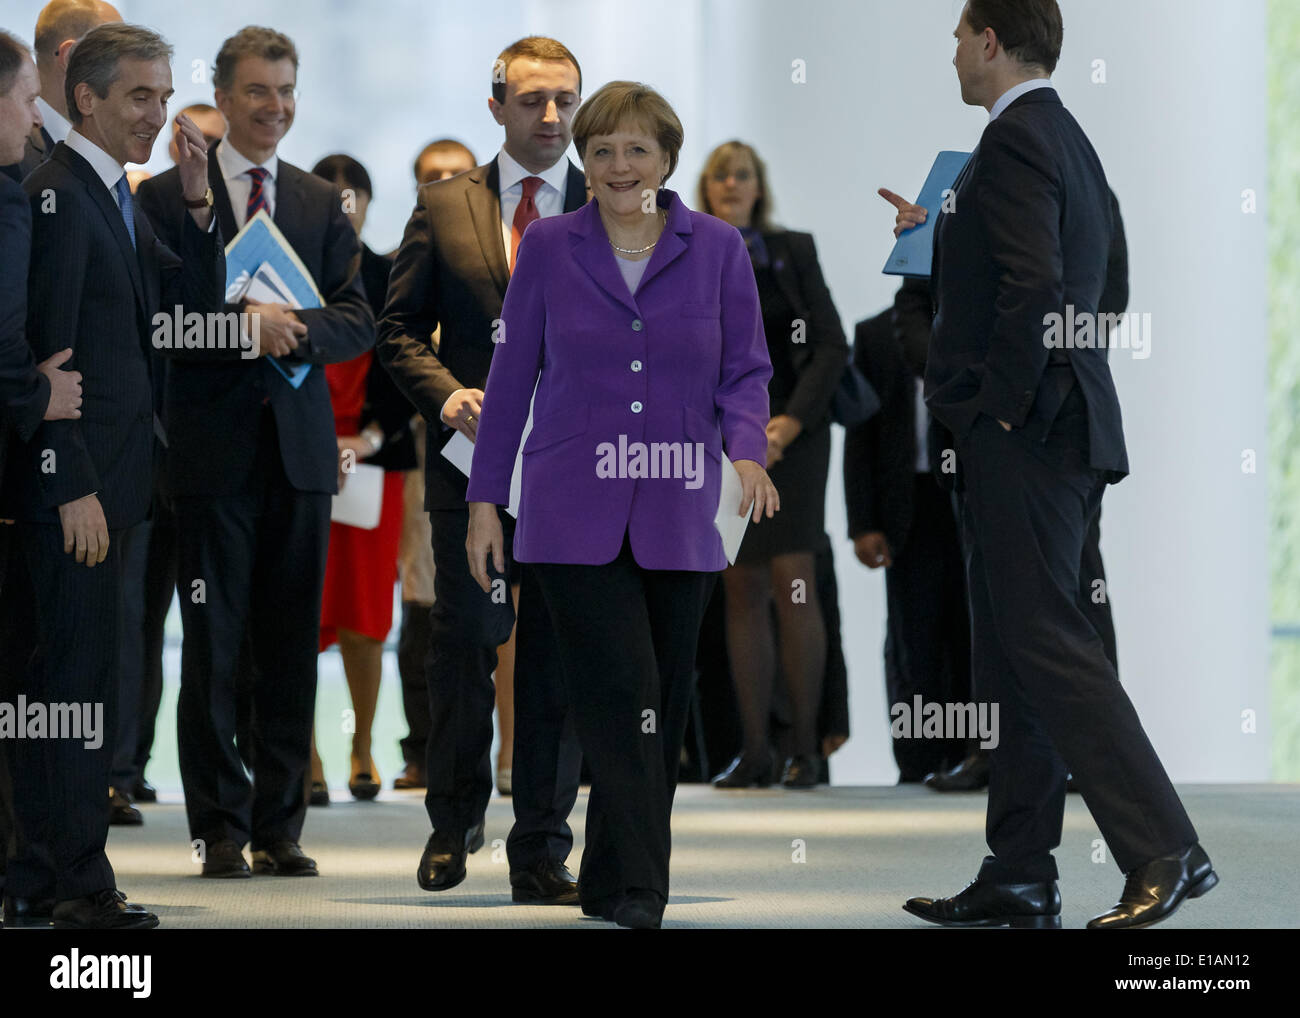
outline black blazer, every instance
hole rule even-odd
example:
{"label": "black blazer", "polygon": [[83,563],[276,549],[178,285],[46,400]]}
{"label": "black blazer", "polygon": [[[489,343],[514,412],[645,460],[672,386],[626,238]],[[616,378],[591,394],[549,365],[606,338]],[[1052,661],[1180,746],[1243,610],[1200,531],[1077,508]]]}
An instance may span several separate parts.
{"label": "black blazer", "polygon": [[[384,444],[379,452],[367,458],[365,462],[392,472],[413,469],[417,464],[415,445],[410,425],[416,411],[379,360],[376,352],[367,375],[366,399],[359,426],[364,430],[371,422],[381,429],[384,435]],[[392,256],[376,254],[363,242],[361,271],[365,292],[377,322],[382,317],[393,260]]]}
{"label": "black blazer", "polygon": [[0,278],[0,485],[3,481],[7,447],[11,431],[23,442],[29,441],[41,423],[49,402],[50,388],[48,379],[38,371],[26,335],[27,291],[31,241],[31,215],[26,195],[21,186],[5,176],[0,175]]}
{"label": "black blazer", "polygon": [[[493,342],[510,274],[502,235],[498,168],[496,160],[451,178],[422,186],[394,263],[384,315],[379,328],[378,354],[397,384],[428,422],[425,509],[465,508],[467,478],[440,455],[452,432],[440,423],[441,408],[457,388],[484,388],[495,346]],[[564,212],[575,211],[587,202],[584,174],[570,163],[566,186]],[[439,350],[434,353],[431,336],[440,325]]]}
{"label": "black blazer", "polygon": [[827,420],[833,398],[849,357],[849,350],[842,324],[821,271],[813,237],[810,233],[783,230],[762,234],[767,249],[773,279],[794,310],[794,315],[806,323],[805,342],[791,344],[798,381],[783,411],[799,420],[805,431],[812,431]]}
{"label": "black blazer", "polygon": [[42,422],[26,449],[26,461],[19,473],[19,513],[33,522],[57,523],[57,506],[96,492],[111,530],[121,530],[147,518],[152,496],[154,420],[150,354],[154,315],[181,305],[183,312],[219,311],[224,287],[224,256],[220,232],[201,232],[191,219],[177,233],[175,248],[163,243],[137,205],[135,217],[136,246],[134,250],[116,201],[87,161],[60,142],[47,160],[24,180],[33,222],[26,334],[38,362],[69,346],[75,353],[65,367],[82,372],[83,402],[80,420]]}
{"label": "black blazer", "polygon": [[[288,482],[300,492],[337,493],[338,454],[327,382],[323,370],[313,369],[296,391],[264,358],[242,359],[237,351],[194,356],[167,350],[170,360],[167,368],[165,425],[168,437],[167,471],[172,495],[214,496],[238,493],[255,462],[262,402],[268,396],[275,419],[280,450]],[[360,277],[361,250],[337,187],[280,159],[278,166],[274,222],[303,262],[325,300],[325,307],[295,312],[309,330],[291,360],[321,365],[350,360],[374,346],[374,320]],[[137,199],[165,239],[174,239],[190,217],[183,204],[179,171],[174,168],[141,183]],[[209,180],[223,237],[235,237],[236,223],[215,151],[208,150]]]}
{"label": "black blazer", "polygon": [[1052,88],[1039,88],[1016,99],[986,130],[954,187],[955,212],[940,212],[935,229],[932,286],[936,309],[926,377],[926,399],[933,414],[961,439],[981,412],[1005,421],[1041,441],[1076,380],[1087,403],[1090,463],[1114,483],[1128,472],[1119,403],[1103,347],[1048,350],[1043,341],[1046,315],[1074,307],[1076,315],[1096,313],[1105,281],[1112,228],[1108,187],[1102,165],[1084,133]]}
{"label": "black blazer", "polygon": [[894,556],[905,547],[912,524],[917,451],[915,384],[921,373],[907,361],[894,309],[889,309],[856,324],[852,360],[880,396],[881,410],[865,422],[846,431],[844,450],[844,486],[850,539],[871,531],[883,531]]}

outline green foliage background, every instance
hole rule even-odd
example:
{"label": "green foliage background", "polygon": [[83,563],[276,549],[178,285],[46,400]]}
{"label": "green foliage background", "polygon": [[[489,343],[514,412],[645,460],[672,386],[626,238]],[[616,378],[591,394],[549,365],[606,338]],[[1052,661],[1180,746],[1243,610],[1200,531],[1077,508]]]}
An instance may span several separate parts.
{"label": "green foliage background", "polygon": [[1274,736],[1272,748],[1273,778],[1278,781],[1300,781],[1300,334],[1300,173],[1300,5],[1294,0],[1268,0],[1269,179],[1270,311],[1269,469],[1272,618],[1275,624],[1272,652],[1271,715]]}

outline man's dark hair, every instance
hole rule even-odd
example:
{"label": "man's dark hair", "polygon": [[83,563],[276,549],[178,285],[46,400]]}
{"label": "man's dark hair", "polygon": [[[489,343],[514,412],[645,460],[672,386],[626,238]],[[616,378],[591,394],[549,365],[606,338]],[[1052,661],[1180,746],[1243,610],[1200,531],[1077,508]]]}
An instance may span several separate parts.
{"label": "man's dark hair", "polygon": [[0,96],[7,96],[15,84],[18,73],[24,60],[30,58],[30,52],[22,42],[7,31],[0,29]]}
{"label": "man's dark hair", "polygon": [[540,36],[530,36],[519,40],[501,52],[493,66],[492,79],[492,95],[498,103],[504,103],[506,96],[506,84],[509,65],[517,58],[524,57],[547,61],[568,61],[578,73],[578,96],[582,93],[580,67],[575,57],[563,44],[552,38]]}
{"label": "man's dark hair", "polygon": [[124,59],[145,61],[170,60],[174,50],[160,35],[142,26],[119,23],[107,23],[92,29],[72,48],[65,81],[65,97],[70,121],[74,127],[79,126],[83,118],[75,99],[75,88],[84,81],[100,99],[106,98],[112,85],[118,79],[120,62]]}
{"label": "man's dark hair", "polygon": [[289,37],[273,29],[257,26],[247,26],[224,41],[215,59],[212,79],[214,87],[227,92],[233,85],[236,65],[244,57],[255,57],[274,62],[284,59],[290,59],[296,72],[299,64],[296,47]]}
{"label": "man's dark hair", "polygon": [[1041,67],[1050,75],[1054,71],[1061,51],[1063,36],[1062,17],[1056,0],[968,0],[966,18],[974,32],[981,33],[987,28],[993,29],[1001,46],[1009,55],[1025,65]]}
{"label": "man's dark hair", "polygon": [[372,199],[374,194],[370,176],[362,164],[352,157],[345,154],[331,154],[321,159],[312,169],[312,173],[344,189],[350,189],[356,192],[363,192]]}

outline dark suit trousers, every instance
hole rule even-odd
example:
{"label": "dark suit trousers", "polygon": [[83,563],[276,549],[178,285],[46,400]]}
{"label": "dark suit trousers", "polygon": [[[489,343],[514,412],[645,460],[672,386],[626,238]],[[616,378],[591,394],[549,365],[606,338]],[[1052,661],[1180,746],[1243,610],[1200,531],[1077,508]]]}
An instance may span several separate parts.
{"label": "dark suit trousers", "polygon": [[[1101,508],[1100,503],[1089,523],[1083,549],[1081,565],[1079,602],[1080,607],[1102,639],[1107,658],[1118,673],[1117,644],[1109,592],[1100,546],[1100,524]],[[1103,598],[1099,600],[1093,584],[1098,580],[1102,582],[1105,593]]]}
{"label": "dark suit trousers", "polygon": [[[969,702],[971,698],[970,649],[970,623],[963,558],[951,496],[928,473],[915,475],[912,522],[905,545],[895,551],[892,564],[886,572],[887,618],[885,653],[887,706],[905,702],[911,711],[914,696],[920,695],[925,703]],[[957,763],[968,750],[965,740],[948,739],[895,738],[892,748],[902,781],[921,781],[926,775]]]}
{"label": "dark suit trousers", "polygon": [[429,701],[425,671],[430,646],[431,606],[420,602],[402,600],[397,655],[404,713],[409,729],[408,735],[399,741],[405,765],[416,764],[423,768],[427,757],[427,743],[430,724]]}
{"label": "dark suit trousers", "polygon": [[142,779],[151,754],[163,688],[163,654],[165,635],[165,622],[176,591],[177,541],[175,518],[171,506],[155,498],[143,587],[143,627],[144,657],[138,732],[134,754],[134,771],[136,779]]}
{"label": "dark suit trousers", "polygon": [[643,569],[636,564],[626,537],[620,555],[608,565],[533,564],[553,622],[577,730],[592,778],[579,883],[583,903],[593,903],[633,888],[653,890],[667,899],[669,887],[670,819],[686,725],[693,693],[694,666],[700,626],[717,574]]}
{"label": "dark suit trousers", "polygon": [[[461,833],[482,820],[492,791],[491,746],[495,691],[492,675],[497,663],[497,647],[508,639],[516,618],[509,585],[514,519],[501,512],[506,559],[506,575],[497,575],[488,563],[495,589],[486,594],[470,576],[466,551],[468,508],[430,511],[435,573],[435,602],[430,612],[427,684],[430,721],[426,749],[426,807],[433,829]],[[571,851],[573,837],[567,819],[577,796],[581,758],[572,728],[549,619],[528,566],[522,567],[516,651],[515,694],[516,719],[512,781],[512,800],[516,819],[506,846],[512,871],[549,858],[562,863]]]}
{"label": "dark suit trousers", "polygon": [[[178,712],[179,757],[191,837],[209,842],[229,839],[257,850],[281,840],[299,841],[305,813],[305,790],[315,698],[320,615],[331,502],[329,494],[299,492],[288,483],[280,455],[272,412],[265,408],[255,467],[240,494],[215,497],[178,496],[175,501],[179,545],[178,583],[184,632]],[[251,749],[257,772],[251,783],[236,748],[236,674],[246,632],[257,664],[252,700]],[[206,600],[196,604],[193,582],[204,580]]]}
{"label": "dark suit trousers", "polygon": [[1198,838],[1105,652],[1101,638],[1078,604],[1080,564],[1086,531],[1105,489],[1101,473],[1087,465],[1087,412],[1076,388],[1042,444],[981,414],[958,448],[963,532],[972,616],[972,664],[976,699],[999,704],[998,745],[992,753],[986,837],[993,856],[986,857],[980,876],[1000,882],[1042,881],[1058,876],[1051,851],[1061,842],[1066,772],[1071,772],[1119,868],[1126,873],[1154,858],[1183,849]]}
{"label": "dark suit trousers", "polygon": [[115,879],[105,851],[109,816],[108,786],[115,731],[120,638],[121,531],[111,532],[107,559],[92,568],[76,562],[73,555],[64,552],[62,530],[58,525],[18,524],[27,577],[6,583],[6,595],[24,587],[35,592],[35,652],[21,689],[29,702],[103,705],[98,747],[86,748],[84,739],[27,738],[15,740],[12,755],[18,851],[7,873],[6,892],[13,896],[73,899],[115,886]]}
{"label": "dark suit trousers", "polygon": [[147,570],[152,523],[146,520],[122,532],[122,634],[118,697],[118,721],[109,783],[129,796],[138,776],[135,763],[140,732],[146,667],[145,648],[145,578]]}

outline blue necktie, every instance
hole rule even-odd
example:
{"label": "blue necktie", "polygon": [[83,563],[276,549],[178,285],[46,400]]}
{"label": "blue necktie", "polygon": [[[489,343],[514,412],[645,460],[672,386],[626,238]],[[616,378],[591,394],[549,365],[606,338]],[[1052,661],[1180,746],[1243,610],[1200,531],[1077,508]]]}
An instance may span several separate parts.
{"label": "blue necktie", "polygon": [[125,173],[118,181],[115,189],[118,197],[120,209],[129,236],[134,250],[136,245],[135,226],[133,212],[133,200]]}

